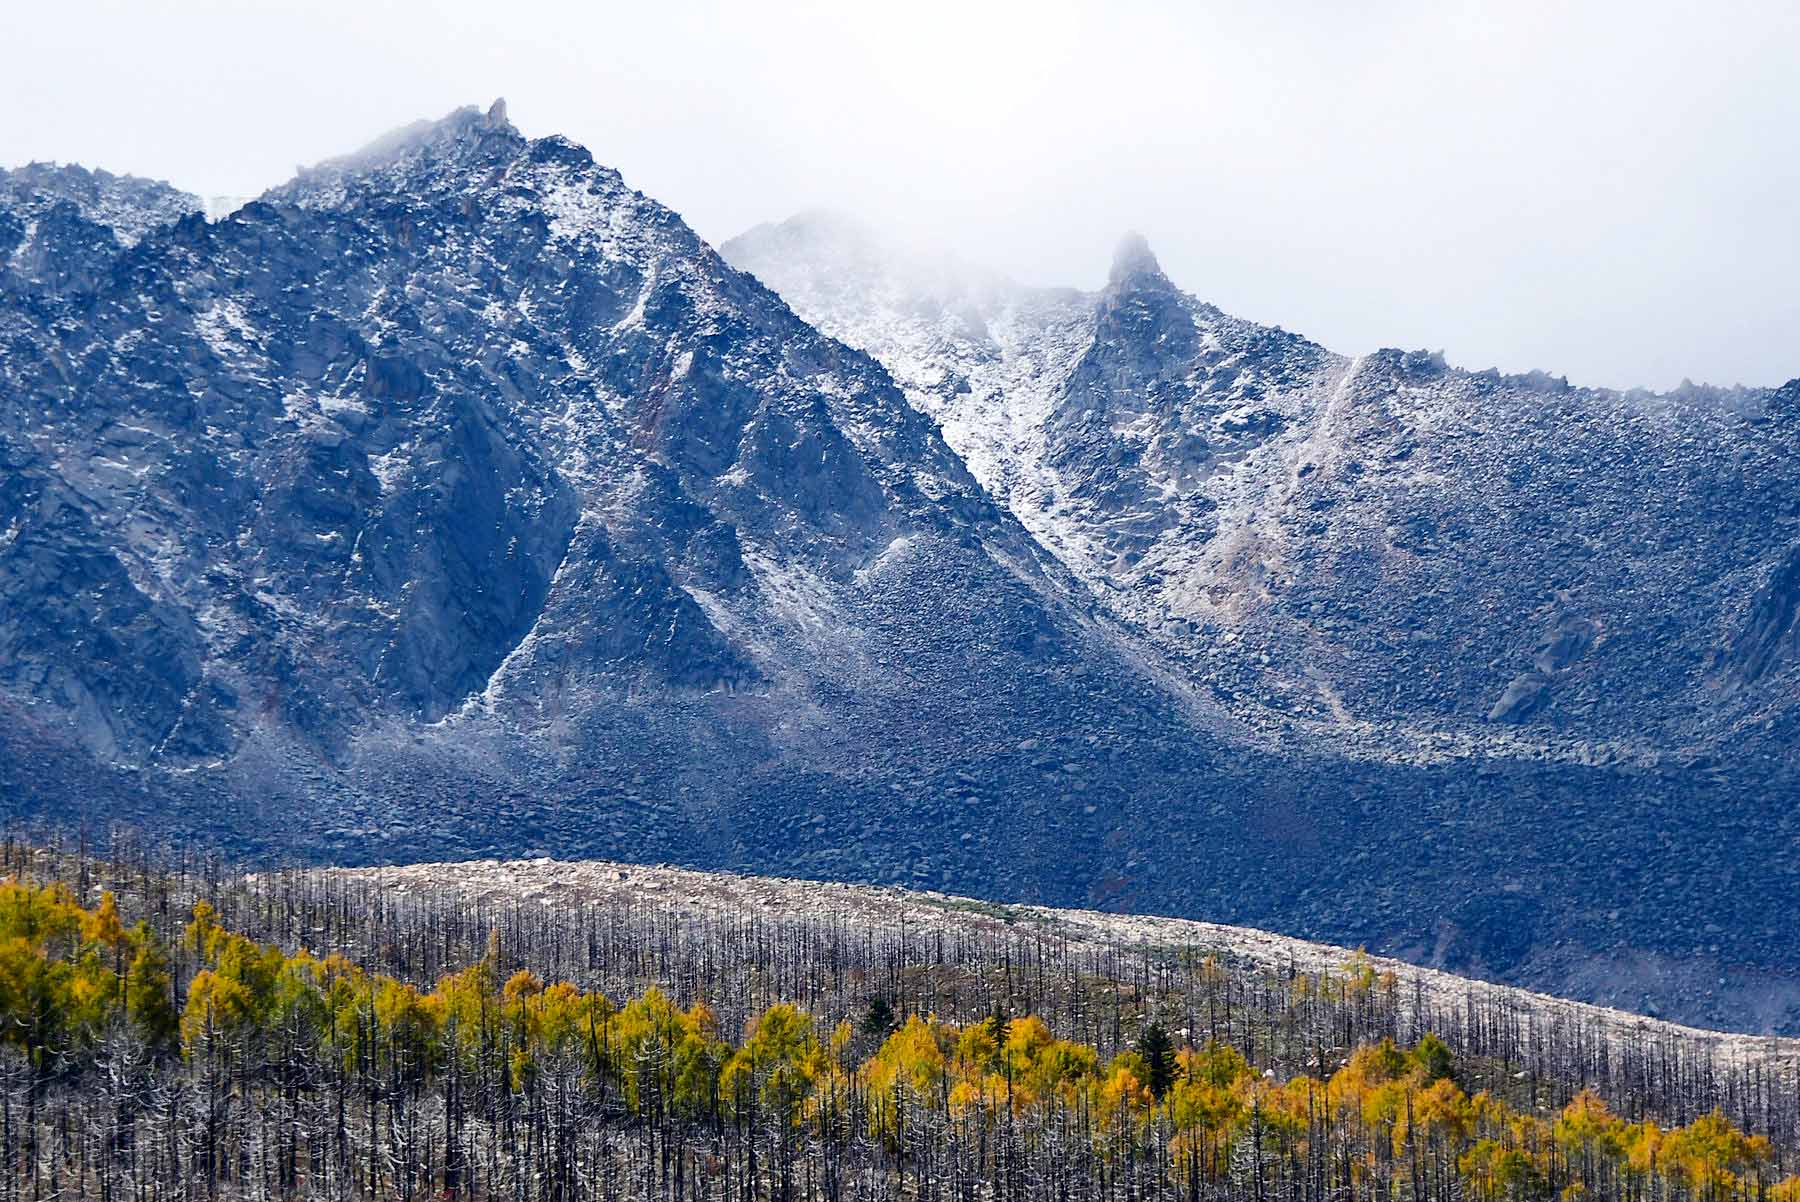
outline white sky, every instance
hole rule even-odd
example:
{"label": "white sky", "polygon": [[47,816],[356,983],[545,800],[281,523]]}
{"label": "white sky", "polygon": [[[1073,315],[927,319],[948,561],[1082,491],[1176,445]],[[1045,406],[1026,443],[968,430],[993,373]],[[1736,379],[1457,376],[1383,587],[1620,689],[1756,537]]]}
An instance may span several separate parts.
{"label": "white sky", "polygon": [[1545,368],[1584,383],[1670,387],[1682,378],[1770,385],[1800,375],[1800,3],[1751,3],[1236,0],[1199,3],[950,2],[800,4],[450,0],[431,5],[361,0],[10,0],[0,36],[0,165],[50,158],[163,178],[202,194],[252,194],[287,177],[295,165],[352,149],[393,126],[501,95],[526,134],[567,133],[718,242],[754,223],[829,205],[1033,282],[1097,286],[1123,229],[1142,230],[1177,283],[1233,312],[1300,331],[1348,353],[1386,345],[1440,349],[1465,367]]}

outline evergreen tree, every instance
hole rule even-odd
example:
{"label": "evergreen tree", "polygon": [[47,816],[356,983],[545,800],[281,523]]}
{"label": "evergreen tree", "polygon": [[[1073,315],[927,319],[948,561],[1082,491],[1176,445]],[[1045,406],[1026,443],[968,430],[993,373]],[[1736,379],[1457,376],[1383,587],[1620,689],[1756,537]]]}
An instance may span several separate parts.
{"label": "evergreen tree", "polygon": [[1011,1030],[1011,1021],[1000,1001],[996,998],[989,1020],[992,1035],[995,1045],[1004,1060],[1007,1041]]}
{"label": "evergreen tree", "polygon": [[179,1025],[171,995],[172,984],[169,960],[158,939],[146,923],[140,921],[130,933],[129,941],[135,950],[126,976],[125,997],[127,1014],[152,1049],[161,1052],[172,1045]]}
{"label": "evergreen tree", "polygon": [[1410,1052],[1409,1057],[1420,1069],[1427,1083],[1451,1077],[1454,1065],[1454,1057],[1448,1045],[1433,1032],[1427,1032]]}
{"label": "evergreen tree", "polygon": [[1153,1021],[1145,1027],[1137,1042],[1136,1050],[1145,1062],[1148,1073],[1146,1084],[1155,1098],[1160,1101],[1165,1097],[1174,1080],[1175,1066],[1175,1049],[1169,1033],[1160,1022]]}
{"label": "evergreen tree", "polygon": [[876,995],[870,998],[867,1009],[860,1025],[864,1033],[873,1036],[885,1036],[893,1030],[895,1025],[894,1013],[891,1005],[884,996]]}

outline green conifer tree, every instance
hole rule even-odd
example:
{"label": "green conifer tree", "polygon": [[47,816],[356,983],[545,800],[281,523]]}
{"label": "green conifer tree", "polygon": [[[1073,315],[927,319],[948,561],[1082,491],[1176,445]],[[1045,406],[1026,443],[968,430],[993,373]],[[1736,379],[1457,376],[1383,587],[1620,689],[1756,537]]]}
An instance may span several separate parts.
{"label": "green conifer tree", "polygon": [[171,994],[170,962],[158,939],[145,922],[139,922],[128,937],[134,951],[126,979],[126,1011],[149,1045],[159,1052],[172,1046],[178,1027],[178,1021]]}

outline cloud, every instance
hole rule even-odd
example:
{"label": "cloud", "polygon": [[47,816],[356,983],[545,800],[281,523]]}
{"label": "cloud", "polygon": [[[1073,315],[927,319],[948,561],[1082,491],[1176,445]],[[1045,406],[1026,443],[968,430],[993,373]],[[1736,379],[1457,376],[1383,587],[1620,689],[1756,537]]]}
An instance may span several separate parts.
{"label": "cloud", "polygon": [[1097,285],[1119,232],[1141,228],[1176,281],[1221,306],[1355,352],[1386,344],[1439,348],[1465,366],[1544,367],[1593,384],[1670,386],[1684,377],[1769,384],[1800,374],[1800,225],[1791,217],[1800,173],[1800,20],[1789,3],[1689,6],[1670,3],[1171,3],[659,4],[212,2],[150,5],[79,0],[9,13],[15,49],[0,85],[0,162],[52,157],[161,177],[204,194],[250,194],[390,127],[504,94],[526,133],[567,132],[719,242],[751,224],[819,204],[850,209],[912,241],[933,242],[1032,282]]}

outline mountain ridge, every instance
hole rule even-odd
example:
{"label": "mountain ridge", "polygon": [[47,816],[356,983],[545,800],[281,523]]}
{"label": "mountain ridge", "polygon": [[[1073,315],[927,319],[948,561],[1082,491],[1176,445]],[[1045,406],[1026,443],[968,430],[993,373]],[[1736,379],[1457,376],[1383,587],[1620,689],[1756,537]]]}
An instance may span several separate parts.
{"label": "mountain ridge", "polygon": [[[1449,479],[1453,495],[1471,473],[1492,470],[1454,445],[1457,437],[1489,436],[1483,457],[1505,457],[1513,433],[1541,456],[1484,488],[1488,512],[1555,523],[1516,491],[1534,469],[1560,468],[1555,484],[1572,496],[1587,488],[1577,464],[1555,465],[1557,441],[1571,435],[1593,447],[1621,427],[1638,462],[1651,462],[1698,427],[1728,454],[1760,455],[1776,482],[1792,475],[1779,465],[1795,437],[1782,428],[1783,401],[1800,383],[1767,389],[1685,387],[1666,394],[1579,389],[1539,371],[1518,376],[1452,370],[1439,355],[1385,349],[1349,360],[1280,329],[1239,322],[1169,284],[1140,236],[1123,239],[1106,287],[1095,293],[1055,292],[1066,321],[1026,331],[1024,348],[1011,338],[1006,315],[1052,294],[998,282],[990,273],[921,285],[906,254],[882,245],[879,236],[842,221],[829,237],[815,215],[764,226],[726,244],[726,256],[763,275],[821,327],[881,357],[986,483],[1124,619],[1145,626],[1184,662],[1206,654],[1195,638],[1165,637],[1169,623],[1196,623],[1232,638],[1257,634],[1276,644],[1303,642],[1321,633],[1302,619],[1260,632],[1237,611],[1280,609],[1282,558],[1320,545],[1305,528],[1329,522],[1292,511],[1345,512],[1343,491],[1389,490],[1374,514],[1390,531],[1356,553],[1401,562],[1388,578],[1412,588],[1429,549],[1392,533],[1398,507],[1420,507],[1401,491]],[[1591,617],[1554,610],[1531,669],[1453,695],[1486,698],[1479,715],[1429,719],[1418,735],[1484,738],[1487,724],[1527,719],[1598,634]],[[1742,548],[1728,571],[1774,579],[1762,626],[1786,629],[1780,531],[1769,531],[1775,546]],[[1702,469],[1734,471],[1743,514],[1778,516],[1780,488],[1749,481],[1742,470],[1721,462]],[[1315,721],[1345,726],[1335,683],[1308,700],[1302,672],[1289,667],[1286,680]],[[1045,347],[1066,348],[1048,373],[1021,381],[1006,365],[1044,355]],[[1638,715],[1609,734],[1601,754],[1631,754],[1628,731],[1652,727]],[[1620,496],[1619,528],[1631,529],[1632,481],[1607,484]],[[1537,607],[1563,586],[1550,579],[1537,596],[1511,598],[1517,608]],[[1716,658],[1729,663],[1742,636],[1716,642]],[[1423,473],[1409,460],[1421,446],[1438,456]],[[1496,405],[1510,408],[1516,432],[1495,424]],[[1716,543],[1731,524],[1721,519],[1699,533]],[[1333,478],[1371,466],[1394,477]],[[1665,471],[1678,479],[1695,468],[1672,459]],[[1576,423],[1592,415],[1606,422],[1584,434]],[[1241,678],[1222,686],[1235,694],[1256,688]],[[1725,605],[1746,606],[1744,580]],[[1705,686],[1698,665],[1685,687]],[[1794,667],[1750,657],[1761,669]],[[1403,410],[1385,398],[1415,396]],[[1549,752],[1561,730],[1538,741]]]}
{"label": "mountain ridge", "polygon": [[[1206,606],[1222,611],[1289,587],[1253,544],[1287,547],[1293,530],[1253,511],[1260,484],[1218,464],[1276,465],[1349,372],[1330,352],[1166,291],[1116,290],[1103,344],[1086,337],[1087,294],[936,274],[950,292],[886,332],[934,351],[894,367],[833,337],[567,138],[525,139],[500,112],[466,109],[317,166],[213,223],[191,207],[129,246],[84,217],[53,245],[59,269],[0,275],[0,481],[17,515],[0,544],[0,781],[13,814],[99,829],[117,820],[255,856],[345,862],[552,852],[935,886],[1055,902],[1188,913],[1314,934],[1523,982],[1577,981],[1595,996],[1772,1026],[1800,1021],[1760,1007],[1795,962],[1775,920],[1795,870],[1768,854],[1795,836],[1780,759],[1794,746],[1791,708],[1729,763],[1655,747],[1634,758],[1555,726],[1346,727],[1309,691],[1279,710],[1263,681],[1309,682],[1315,665],[1355,722],[1396,677],[1436,722],[1421,652],[1365,679],[1349,651],[1280,637],[1317,623],[1170,631],[1157,610],[1190,549],[1237,529],[1245,547]],[[1443,377],[1430,357],[1365,358],[1339,400],[1358,450],[1295,479],[1271,472],[1305,520],[1365,503],[1350,465],[1385,438],[1394,397]],[[1758,618],[1719,670],[1755,665],[1732,704],[1748,711],[1785,687],[1789,591],[1781,574],[1727,585]],[[1591,612],[1543,618],[1550,713],[1587,684]],[[1478,673],[1483,713],[1525,666]],[[873,295],[869,314],[915,297],[909,285]],[[1607,979],[1600,964],[1669,966]]]}

